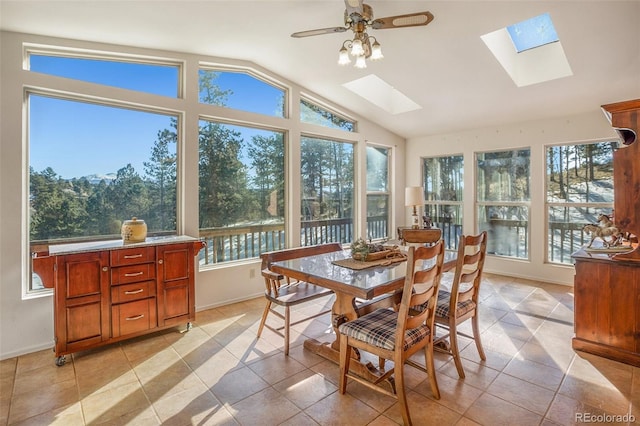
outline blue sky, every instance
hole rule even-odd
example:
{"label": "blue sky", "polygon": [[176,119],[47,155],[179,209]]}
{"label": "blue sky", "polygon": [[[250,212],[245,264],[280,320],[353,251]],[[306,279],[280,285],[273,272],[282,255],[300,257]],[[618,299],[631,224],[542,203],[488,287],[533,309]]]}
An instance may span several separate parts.
{"label": "blue sky", "polygon": [[[144,174],[143,162],[148,160],[151,148],[157,139],[158,131],[171,128],[170,116],[134,110],[60,99],[32,94],[30,102],[29,137],[30,164],[38,173],[49,166],[59,175],[66,179],[94,174],[113,173],[130,163],[140,175]],[[107,61],[32,55],[29,68],[33,71],[171,97],[177,97],[179,76],[177,67]],[[279,90],[242,73],[224,73],[215,81],[222,89],[233,88],[233,95],[228,97],[227,106],[273,116],[279,97]],[[245,139],[262,132],[249,129],[242,132]]]}
{"label": "blue sky", "polygon": [[80,177],[95,174],[113,173],[130,163],[141,175],[144,171],[142,162],[148,159],[151,147],[156,140],[158,130],[170,128],[170,116],[103,106],[32,95],[30,99],[30,164],[37,172],[49,167],[64,178]]}

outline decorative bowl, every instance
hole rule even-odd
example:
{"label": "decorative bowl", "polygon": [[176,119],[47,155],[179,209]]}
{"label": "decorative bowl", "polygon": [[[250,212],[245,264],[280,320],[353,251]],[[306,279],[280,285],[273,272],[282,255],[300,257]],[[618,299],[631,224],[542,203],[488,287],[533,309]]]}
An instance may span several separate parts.
{"label": "decorative bowl", "polygon": [[369,262],[378,260],[386,258],[392,253],[392,250],[384,250],[375,252],[371,253],[368,253],[364,259],[361,253],[356,253],[352,254],[353,259],[361,261],[369,261]]}

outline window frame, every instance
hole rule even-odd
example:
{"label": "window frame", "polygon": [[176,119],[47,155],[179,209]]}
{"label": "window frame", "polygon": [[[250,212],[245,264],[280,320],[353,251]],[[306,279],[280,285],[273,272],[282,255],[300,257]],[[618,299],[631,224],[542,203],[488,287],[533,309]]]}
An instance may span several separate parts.
{"label": "window frame", "polygon": [[[304,185],[302,181],[304,176],[302,170],[302,149],[303,139],[307,138],[314,139],[319,139],[333,143],[340,143],[350,145],[352,150],[352,154],[353,190],[351,204],[351,238],[344,242],[329,240],[322,240],[322,243],[337,242],[342,244],[349,243],[353,240],[358,233],[357,224],[359,220],[356,216],[356,207],[358,203],[357,197],[358,187],[356,175],[357,173],[357,148],[358,144],[355,140],[342,139],[327,135],[322,135],[305,132],[300,133],[300,151],[301,155],[300,160],[300,206],[299,217],[300,241],[298,243],[303,246],[305,236],[303,232],[302,222],[304,217],[303,210],[303,199]],[[308,240],[306,245],[321,244],[318,241],[314,242],[312,237],[309,244]]]}
{"label": "window frame", "polygon": [[[31,86],[24,86],[23,91],[23,118],[24,128],[23,137],[26,150],[23,166],[27,197],[26,204],[27,208],[25,221],[26,231],[26,243],[30,253],[32,245],[43,247],[43,245],[48,246],[80,242],[111,240],[113,236],[95,236],[65,239],[57,242],[49,240],[30,240],[30,223],[31,219],[28,196],[30,192],[30,142],[28,131],[30,124],[30,96],[32,95],[88,104],[150,113],[176,117],[176,131],[177,135],[176,144],[176,230],[168,234],[164,231],[159,231],[157,235],[178,235],[182,233],[183,224],[180,207],[183,203],[183,195],[180,183],[184,168],[184,160],[180,152],[183,152],[184,112],[180,111],[129,102],[121,100],[97,97],[68,91],[64,92],[51,89]],[[45,288],[33,289],[33,275],[29,275],[28,282],[23,291],[26,296],[35,296],[43,294],[50,294],[53,290]],[[32,273],[30,261],[29,263],[29,272]]]}
{"label": "window frame", "polygon": [[349,130],[338,127],[325,126],[321,124],[305,121],[302,120],[302,111],[300,107],[300,115],[299,119],[300,123],[314,125],[334,130],[343,131],[351,133],[358,133],[358,124],[357,120],[353,119],[346,114],[341,112],[334,108],[332,108],[308,95],[301,93],[299,99],[299,104],[306,102],[326,111],[345,121],[350,123],[352,126],[352,130]]}
{"label": "window frame", "polygon": [[[178,116],[177,139],[176,233],[182,234],[197,225],[197,213],[186,209],[186,204],[194,202],[193,180],[197,181],[197,152],[197,124],[200,119],[209,119],[234,125],[253,127],[284,132],[285,168],[285,224],[288,235],[286,239],[286,247],[299,245],[300,225],[290,220],[298,215],[290,209],[297,209],[298,203],[290,194],[292,188],[297,191],[298,185],[290,179],[300,176],[299,166],[293,163],[290,156],[299,154],[300,138],[306,136],[351,144],[353,151],[353,164],[352,201],[351,218],[355,232],[364,223],[355,213],[363,211],[362,200],[361,152],[367,141],[357,133],[358,121],[341,112],[340,107],[329,103],[319,102],[302,87],[289,84],[274,72],[262,69],[250,63],[226,58],[220,59],[204,55],[194,55],[183,52],[165,52],[126,46],[111,47],[88,41],[59,39],[48,44],[37,43],[32,36],[17,36],[14,49],[21,59],[21,67],[25,72],[20,74],[22,110],[21,136],[22,190],[22,205],[21,234],[27,236],[22,241],[22,271],[24,278],[21,283],[23,300],[52,294],[50,288],[34,293],[26,292],[31,280],[28,211],[29,178],[29,151],[27,90],[38,95],[108,106]],[[46,56],[65,56],[77,58],[175,66],[179,67],[179,95],[175,98],[84,80],[82,75],[70,78],[29,70],[29,57],[30,53]],[[283,91],[283,117],[268,116],[232,108],[226,109],[199,103],[198,72],[203,67],[222,71],[243,72]],[[354,131],[310,125],[293,116],[303,96],[353,123]],[[211,270],[233,265],[216,264]],[[75,76],[73,69],[69,72],[63,69],[61,73]],[[197,270],[205,270],[200,263]],[[393,145],[380,144],[391,149]]]}
{"label": "window frame", "polygon": [[484,154],[529,150],[529,173],[527,178],[529,182],[529,188],[531,188],[531,168],[533,151],[530,146],[526,147],[514,147],[510,149],[503,149],[480,151],[474,151],[474,181],[476,184],[474,190],[474,224],[476,233],[480,233],[479,210],[483,207],[517,207],[526,209],[527,215],[527,225],[525,229],[527,240],[525,245],[526,257],[511,256],[487,252],[487,256],[517,261],[524,261],[531,262],[531,192],[529,192],[528,201],[504,201],[500,200],[494,201],[480,201],[478,196],[479,180],[478,156]]}
{"label": "window frame", "polygon": [[[289,229],[288,209],[290,185],[287,175],[289,136],[289,130],[277,127],[243,121],[242,122],[214,116],[199,114],[198,121],[207,121],[217,124],[241,127],[277,133],[281,133],[283,140],[283,155],[284,197],[285,206],[283,214],[283,225],[286,245],[288,241],[287,236]],[[256,256],[254,256],[209,263],[205,261],[205,263],[199,262],[199,270],[204,271],[254,260],[259,258],[260,253]],[[205,256],[206,249],[198,255],[201,257]],[[203,237],[200,235],[201,229],[198,222],[199,239]],[[200,209],[198,206],[198,214],[200,214]]]}
{"label": "window frame", "polygon": [[[365,146],[365,153],[370,148],[386,150],[387,181],[386,186],[388,191],[369,191],[367,180],[364,185],[365,195],[365,206],[367,206],[366,211],[365,225],[368,234],[368,220],[369,216],[368,214],[369,196],[385,196],[387,199],[387,217],[386,236],[373,239],[368,235],[366,239],[371,239],[374,241],[381,241],[390,239],[392,233],[391,226],[391,209],[392,207],[391,202],[392,198],[391,183],[391,169],[393,149],[390,147],[367,142]],[[368,169],[364,172],[368,177]],[[365,158],[365,170],[367,162]]]}
{"label": "window frame", "polygon": [[[593,145],[601,143],[610,143],[618,145],[618,140],[610,139],[601,139],[595,140],[546,144],[544,146],[544,175],[545,179],[544,186],[544,230],[545,234],[544,255],[544,263],[556,266],[572,266],[573,262],[554,261],[550,259],[551,252],[550,247],[550,209],[555,207],[566,208],[596,208],[604,210],[613,210],[614,206],[614,201],[608,202],[549,202],[549,188],[548,159],[547,157],[549,148],[560,147],[586,145]],[[613,161],[613,154],[617,148],[612,149],[611,163],[612,171],[611,177],[613,186],[613,169],[615,165]]]}
{"label": "window frame", "polygon": [[[86,49],[28,43],[23,43],[23,70],[31,72],[37,71],[31,71],[30,60],[31,55],[72,58],[76,59],[97,60],[135,64],[165,66],[176,67],[178,70],[177,92],[175,97],[166,97],[170,99],[183,99],[185,91],[185,61],[181,60],[152,56],[122,53],[90,49]],[[70,80],[79,81],[91,85],[105,86],[123,90],[130,90],[142,94],[157,96],[163,96],[147,92],[83,80],[72,79]],[[50,74],[44,74],[50,77],[57,78],[68,78]]]}
{"label": "window frame", "polygon": [[217,107],[224,108],[245,113],[253,114],[274,119],[287,119],[291,117],[290,99],[291,95],[289,87],[268,75],[250,67],[240,66],[235,66],[228,64],[215,63],[204,61],[198,61],[198,77],[201,70],[216,72],[238,73],[247,75],[268,85],[283,91],[283,117],[263,114],[257,112],[203,103],[199,99],[199,91],[198,94],[198,103],[205,106],[212,107]]}
{"label": "window frame", "polygon": [[452,250],[457,250],[459,239],[459,235],[461,235],[464,222],[464,166],[465,158],[463,153],[457,153],[459,154],[440,155],[425,157],[420,157],[421,165],[422,186],[426,193],[426,168],[425,161],[429,159],[442,158],[447,158],[460,157],[462,164],[463,187],[458,190],[462,198],[462,199],[454,201],[452,200],[429,200],[425,195],[425,202],[423,206],[423,211],[426,211],[426,205],[433,205],[436,209],[440,206],[446,206],[451,205],[456,206],[461,215],[460,220],[460,230],[452,237],[449,230],[448,234],[442,229],[445,242],[445,249]]}

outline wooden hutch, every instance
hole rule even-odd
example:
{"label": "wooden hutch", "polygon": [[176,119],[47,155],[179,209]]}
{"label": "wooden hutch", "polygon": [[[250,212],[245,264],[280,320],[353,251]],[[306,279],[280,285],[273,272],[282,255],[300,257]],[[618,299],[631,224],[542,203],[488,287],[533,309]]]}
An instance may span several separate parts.
{"label": "wooden hutch", "polygon": [[54,289],[54,333],[56,364],[60,366],[65,364],[65,355],[123,340],[183,324],[189,329],[195,318],[195,273],[194,258],[203,246],[202,242],[190,236],[149,237],[142,243],[124,244],[122,240],[102,241],[52,246],[45,252],[33,253],[33,271],[39,275],[45,287]]}
{"label": "wooden hutch", "polygon": [[[640,367],[640,248],[635,237],[631,250],[618,254],[580,250],[573,255],[576,272],[574,282],[574,318],[575,336],[571,344],[574,349],[598,355],[607,358]],[[613,155],[614,169],[614,223],[622,231],[636,236],[640,236],[640,141],[636,140],[640,127],[640,99],[601,106],[613,126],[617,130],[625,147],[616,150]]]}

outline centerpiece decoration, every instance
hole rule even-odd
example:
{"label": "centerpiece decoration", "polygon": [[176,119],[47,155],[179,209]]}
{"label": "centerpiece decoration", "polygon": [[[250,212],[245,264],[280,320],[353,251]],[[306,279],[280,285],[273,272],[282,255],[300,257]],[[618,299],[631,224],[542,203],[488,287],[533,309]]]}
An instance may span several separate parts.
{"label": "centerpiece decoration", "polygon": [[386,258],[392,254],[394,250],[387,249],[381,244],[367,243],[363,238],[359,238],[353,242],[350,247],[352,256],[353,259],[361,261],[374,261]]}

